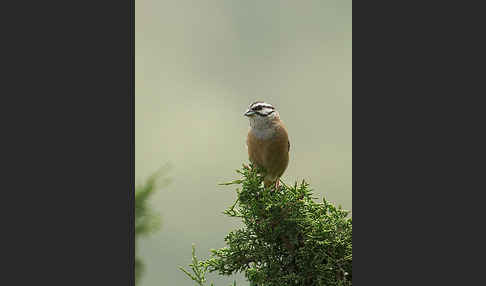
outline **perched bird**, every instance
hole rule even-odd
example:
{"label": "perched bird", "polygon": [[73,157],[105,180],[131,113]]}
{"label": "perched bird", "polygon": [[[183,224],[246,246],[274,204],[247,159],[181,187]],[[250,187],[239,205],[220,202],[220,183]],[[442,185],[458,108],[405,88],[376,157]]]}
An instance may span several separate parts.
{"label": "perched bird", "polygon": [[281,120],[278,112],[271,104],[260,101],[251,104],[244,115],[249,118],[250,126],[246,142],[248,148],[249,160],[254,164],[265,169],[264,185],[267,187],[273,184],[278,188],[279,182],[279,178],[282,176],[288,165],[289,157],[290,144],[286,128]]}

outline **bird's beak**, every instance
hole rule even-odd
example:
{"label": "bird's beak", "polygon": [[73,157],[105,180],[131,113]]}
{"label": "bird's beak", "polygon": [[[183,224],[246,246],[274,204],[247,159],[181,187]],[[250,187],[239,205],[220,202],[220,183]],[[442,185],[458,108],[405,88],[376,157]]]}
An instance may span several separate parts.
{"label": "bird's beak", "polygon": [[244,113],[244,116],[250,117],[251,116],[254,114],[255,114],[255,112],[249,109]]}

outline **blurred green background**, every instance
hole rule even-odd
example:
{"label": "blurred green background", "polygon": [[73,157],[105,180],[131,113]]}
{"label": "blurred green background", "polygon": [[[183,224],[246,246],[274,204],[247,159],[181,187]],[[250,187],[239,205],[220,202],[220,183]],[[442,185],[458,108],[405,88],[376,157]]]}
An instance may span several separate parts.
{"label": "blurred green background", "polygon": [[[168,161],[173,166],[167,175],[172,179],[171,184],[156,193],[151,203],[154,210],[162,215],[162,227],[160,231],[140,241],[137,253],[145,263],[145,272],[138,286],[195,285],[176,267],[190,264],[191,243],[196,242],[197,256],[206,258],[210,248],[223,248],[225,235],[239,224],[220,213],[235,200],[234,187],[216,185],[239,177],[234,171],[248,160],[245,145],[248,121],[242,114],[252,101],[263,100],[273,104],[278,110],[289,131],[291,144],[291,160],[283,179],[288,183],[305,178],[315,190],[317,195],[352,210],[352,7],[351,0],[289,1],[224,0],[188,1],[136,0],[136,52],[136,119],[136,181],[141,183]],[[215,274],[208,277],[218,286],[227,285],[235,278],[240,285],[247,285],[242,275],[223,279]]]}

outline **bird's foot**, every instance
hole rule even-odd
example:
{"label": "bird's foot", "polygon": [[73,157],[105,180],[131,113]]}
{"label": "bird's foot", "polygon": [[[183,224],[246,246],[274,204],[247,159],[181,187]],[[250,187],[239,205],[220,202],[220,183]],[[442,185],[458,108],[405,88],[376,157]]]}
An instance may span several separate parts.
{"label": "bird's foot", "polygon": [[276,182],[275,181],[274,190],[276,191],[280,191],[281,187],[279,183],[280,181],[278,178]]}
{"label": "bird's foot", "polygon": [[273,182],[266,184],[263,185],[266,187],[268,187],[271,192],[276,191],[278,191],[280,186],[279,185],[279,181],[277,180],[274,184]]}

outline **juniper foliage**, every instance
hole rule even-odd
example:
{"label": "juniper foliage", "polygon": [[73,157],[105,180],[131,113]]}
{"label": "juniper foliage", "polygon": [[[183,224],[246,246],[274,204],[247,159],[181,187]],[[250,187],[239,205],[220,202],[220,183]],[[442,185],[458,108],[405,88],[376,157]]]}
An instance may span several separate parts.
{"label": "juniper foliage", "polygon": [[[183,272],[200,286],[205,286],[206,284],[206,277],[205,277],[208,270],[209,265],[204,261],[199,261],[196,255],[195,254],[195,246],[193,243],[192,248],[192,263],[188,265],[191,268],[192,272],[193,273],[191,273],[183,268],[184,267],[179,267],[179,269],[183,271]],[[236,281],[231,285],[229,286],[236,286]],[[213,282],[212,284],[211,282],[210,286],[214,286]]]}
{"label": "juniper foliage", "polygon": [[224,275],[230,275],[239,272],[243,272],[252,285],[266,286],[297,285],[352,285],[352,218],[347,216],[349,212],[323,199],[321,203],[315,202],[309,184],[304,181],[288,186],[282,183],[278,190],[265,189],[262,184],[264,175],[262,170],[257,170],[254,166],[244,167],[236,171],[244,177],[226,184],[238,184],[242,187],[236,189],[237,198],[234,204],[223,212],[227,215],[242,220],[244,227],[231,232],[225,237],[226,247],[211,251],[211,258],[192,265],[192,269],[214,272]]}

